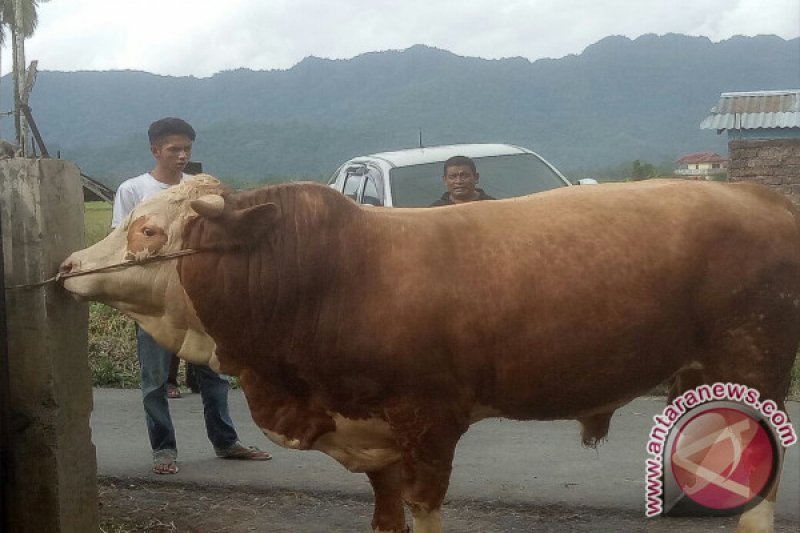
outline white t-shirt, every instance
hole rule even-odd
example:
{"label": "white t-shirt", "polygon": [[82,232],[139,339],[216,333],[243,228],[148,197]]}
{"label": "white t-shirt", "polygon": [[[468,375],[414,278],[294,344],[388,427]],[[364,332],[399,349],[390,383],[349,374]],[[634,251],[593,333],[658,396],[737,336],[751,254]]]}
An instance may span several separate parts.
{"label": "white t-shirt", "polygon": [[[127,180],[120,184],[115,195],[112,216],[111,228],[116,228],[122,223],[135,206],[147,198],[164,190],[170,187],[170,185],[159,181],[149,173],[144,174]],[[191,176],[187,174],[183,174],[181,180],[182,182]]]}

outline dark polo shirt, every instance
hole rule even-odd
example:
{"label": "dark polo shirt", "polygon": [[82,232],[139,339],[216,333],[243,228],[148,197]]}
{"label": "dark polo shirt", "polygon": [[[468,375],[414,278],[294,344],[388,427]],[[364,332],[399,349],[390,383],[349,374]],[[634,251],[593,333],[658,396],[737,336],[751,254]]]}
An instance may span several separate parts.
{"label": "dark polo shirt", "polygon": [[[435,201],[430,207],[438,206],[451,205],[455,205],[451,199],[449,191],[443,194],[441,198]],[[490,200],[494,200],[496,199],[486,194],[485,191],[479,188],[475,188],[476,192],[478,192],[478,198],[474,201]]]}

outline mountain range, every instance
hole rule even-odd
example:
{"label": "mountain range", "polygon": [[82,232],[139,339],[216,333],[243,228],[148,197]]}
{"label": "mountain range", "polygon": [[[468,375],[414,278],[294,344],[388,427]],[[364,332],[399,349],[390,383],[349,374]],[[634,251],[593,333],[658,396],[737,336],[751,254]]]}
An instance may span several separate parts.
{"label": "mountain range", "polygon": [[[180,116],[193,124],[198,133],[193,158],[203,162],[204,169],[237,185],[284,179],[326,179],[340,163],[355,155],[418,146],[460,142],[506,142],[534,149],[573,178],[632,161],[669,162],[694,151],[727,152],[725,136],[698,127],[722,92],[800,88],[800,38],[786,40],[775,36],[737,37],[715,43],[704,37],[647,34],[635,39],[618,36],[606,37],[578,54],[532,62],[523,58],[489,60],[462,56],[420,44],[404,50],[366,53],[344,61],[309,57],[287,70],[255,71],[244,69],[224,71],[207,78],[162,76],[138,71],[40,71],[30,100],[34,118],[51,153],[76,162],[86,173],[112,186],[153,166],[145,133],[150,122],[164,116]],[[0,86],[3,108],[10,102],[10,78],[5,75]],[[0,125],[3,138],[13,138],[13,120],[5,118]]]}

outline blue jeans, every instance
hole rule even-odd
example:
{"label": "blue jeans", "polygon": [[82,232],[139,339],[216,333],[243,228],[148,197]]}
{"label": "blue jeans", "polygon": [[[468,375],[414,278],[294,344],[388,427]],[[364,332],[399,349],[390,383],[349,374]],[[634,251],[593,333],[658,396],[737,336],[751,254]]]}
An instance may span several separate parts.
{"label": "blue jeans", "polygon": [[[162,347],[147,333],[137,326],[137,353],[140,365],[141,384],[146,422],[153,454],[166,453],[174,457],[178,455],[174,428],[169,411],[167,393],[167,385],[170,363],[171,353]],[[212,371],[207,365],[193,365],[204,408],[204,415],[207,434],[215,450],[228,448],[238,441],[238,437],[229,414],[228,401],[229,384],[227,379]]]}

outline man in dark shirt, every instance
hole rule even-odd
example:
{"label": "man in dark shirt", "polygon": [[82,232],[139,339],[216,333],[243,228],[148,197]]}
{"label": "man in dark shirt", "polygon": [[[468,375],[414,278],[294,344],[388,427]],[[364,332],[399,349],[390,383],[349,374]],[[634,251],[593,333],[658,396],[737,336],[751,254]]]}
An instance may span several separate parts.
{"label": "man in dark shirt", "polygon": [[451,205],[483,200],[494,200],[481,189],[476,187],[479,177],[474,161],[466,156],[454,156],[445,161],[444,166],[443,181],[448,190],[431,206]]}

